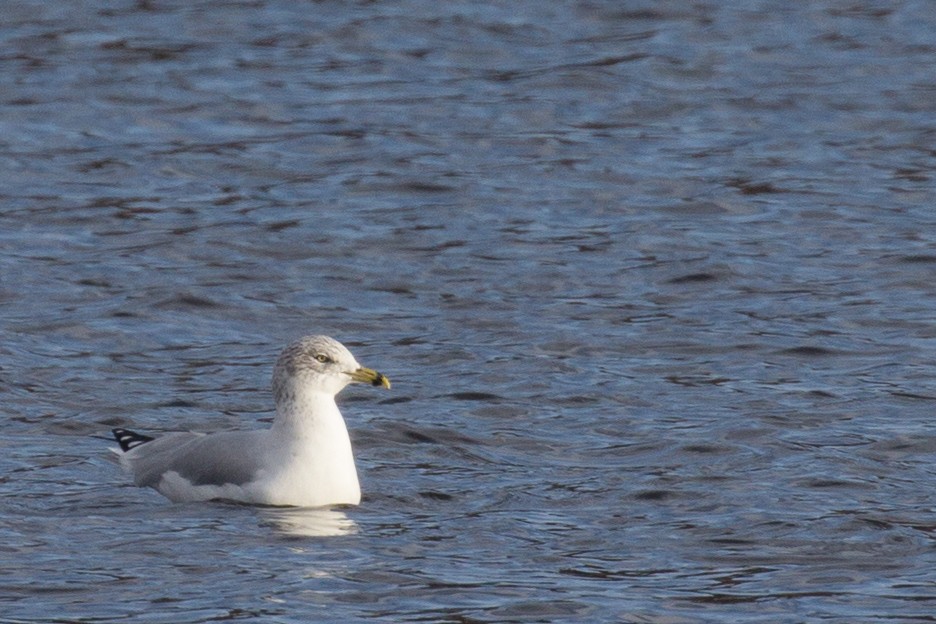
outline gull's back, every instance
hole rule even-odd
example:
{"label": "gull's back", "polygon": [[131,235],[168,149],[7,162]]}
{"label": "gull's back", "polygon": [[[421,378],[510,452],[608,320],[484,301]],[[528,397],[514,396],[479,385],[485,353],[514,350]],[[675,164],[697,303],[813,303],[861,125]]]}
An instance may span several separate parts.
{"label": "gull's back", "polygon": [[121,454],[121,462],[133,475],[136,485],[153,487],[172,500],[209,500],[215,498],[238,498],[243,486],[256,479],[263,466],[257,458],[264,456],[259,447],[262,442],[258,430],[207,434],[191,432],[170,433],[138,444]]}

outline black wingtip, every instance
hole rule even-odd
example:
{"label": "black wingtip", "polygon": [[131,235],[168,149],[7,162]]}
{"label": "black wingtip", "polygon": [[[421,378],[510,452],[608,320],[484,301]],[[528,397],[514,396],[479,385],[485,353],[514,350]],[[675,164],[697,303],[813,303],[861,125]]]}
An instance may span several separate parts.
{"label": "black wingtip", "polygon": [[146,436],[126,429],[116,428],[111,430],[115,439],[123,451],[126,452],[142,444],[152,441],[154,437]]}

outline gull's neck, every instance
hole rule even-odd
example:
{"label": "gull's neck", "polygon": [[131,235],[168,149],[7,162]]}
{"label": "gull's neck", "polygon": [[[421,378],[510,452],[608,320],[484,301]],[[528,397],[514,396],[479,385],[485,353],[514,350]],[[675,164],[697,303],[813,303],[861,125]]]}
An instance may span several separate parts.
{"label": "gull's neck", "polygon": [[288,497],[281,500],[286,504],[304,506],[317,506],[333,504],[358,504],[360,500],[360,489],[348,430],[332,393],[303,391],[278,402],[276,417],[271,431],[273,443],[280,449],[282,464],[275,482],[289,492]]}
{"label": "gull's neck", "polygon": [[334,395],[326,392],[310,391],[303,391],[294,394],[278,403],[273,428],[296,437],[335,435],[343,434],[347,438],[347,427],[335,401]]}

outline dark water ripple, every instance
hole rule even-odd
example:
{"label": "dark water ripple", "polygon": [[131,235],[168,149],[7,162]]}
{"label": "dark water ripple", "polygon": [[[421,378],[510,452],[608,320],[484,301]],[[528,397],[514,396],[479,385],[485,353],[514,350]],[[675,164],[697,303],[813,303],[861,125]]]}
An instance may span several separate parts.
{"label": "dark water ripple", "polygon": [[[0,27],[0,307],[4,333],[0,348],[0,489],[0,620],[12,622],[401,621],[458,622],[933,622],[934,614],[934,306],[934,15],[928,2],[701,3],[227,2],[13,3]],[[395,381],[391,395],[353,389],[343,396],[366,495],[360,508],[332,511],[171,504],[126,483],[99,437],[118,424],[152,431],[249,427],[269,420],[268,375],[281,344],[306,332],[329,332]]]}

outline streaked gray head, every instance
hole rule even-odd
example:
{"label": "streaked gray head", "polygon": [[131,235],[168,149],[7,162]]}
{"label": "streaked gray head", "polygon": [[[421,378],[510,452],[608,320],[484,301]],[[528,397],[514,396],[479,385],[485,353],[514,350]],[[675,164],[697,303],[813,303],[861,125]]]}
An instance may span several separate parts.
{"label": "streaked gray head", "polygon": [[361,382],[390,387],[389,381],[382,375],[372,370],[361,367],[347,348],[336,340],[327,336],[305,336],[285,348],[277,359],[273,374],[273,393],[277,405],[295,398],[295,393],[301,390],[324,392],[335,395],[351,382]]}

